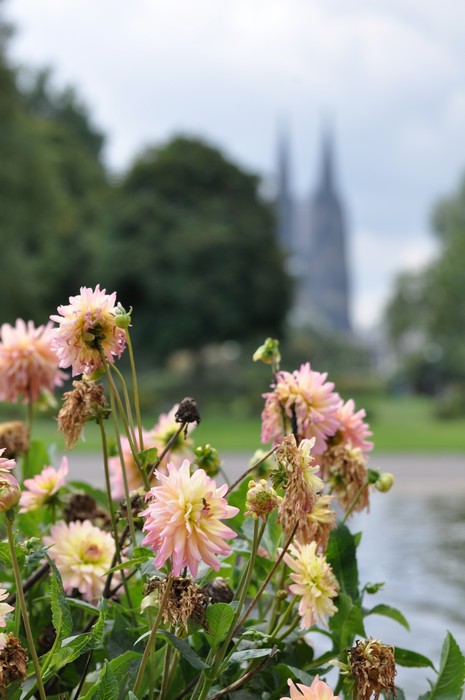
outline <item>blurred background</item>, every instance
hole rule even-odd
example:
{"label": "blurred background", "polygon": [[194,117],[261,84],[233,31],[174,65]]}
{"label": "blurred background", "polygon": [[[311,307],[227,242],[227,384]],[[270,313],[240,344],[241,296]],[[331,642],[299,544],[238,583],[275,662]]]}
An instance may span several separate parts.
{"label": "blurred background", "polygon": [[11,323],[19,316],[42,322],[83,285],[116,290],[123,305],[133,307],[134,338],[142,372],[144,409],[150,413],[168,407],[185,392],[197,396],[207,412],[216,415],[219,409],[237,420],[256,416],[270,378],[268,368],[251,365],[251,353],[266,335],[281,338],[285,369],[309,359],[315,369],[328,371],[344,397],[352,395],[367,407],[379,448],[465,449],[465,274],[465,186],[461,178],[465,160],[462,133],[465,126],[465,7],[460,0],[448,0],[440,12],[433,0],[347,3],[337,0],[239,0],[225,4],[211,0],[127,3],[117,0],[0,0],[0,231],[3,263],[0,281],[0,318]]}
{"label": "blurred background", "polygon": [[[413,634],[407,640],[387,622],[369,632],[438,658],[446,626],[464,646],[463,590],[465,406],[465,184],[465,4],[460,0],[381,0],[349,3],[344,0],[209,0],[157,2],[150,0],[0,0],[0,320],[12,323],[18,316],[41,323],[82,286],[102,285],[126,307],[133,307],[133,330],[146,428],[185,394],[198,398],[203,420],[196,432],[197,445],[207,440],[245,465],[259,443],[261,398],[271,379],[269,367],[252,363],[252,353],[267,335],[281,338],[284,370],[310,360],[314,369],[328,372],[341,395],[366,408],[376,447],[372,463],[396,472],[399,487],[376,501],[369,527],[358,517],[365,533],[360,552],[362,578],[388,581],[383,601],[399,606],[411,621]],[[409,696],[426,689],[423,672],[413,681],[399,677]],[[90,429],[82,449],[99,449]],[[81,457],[95,474],[93,456]],[[50,440],[57,441],[55,426],[48,427]]]}

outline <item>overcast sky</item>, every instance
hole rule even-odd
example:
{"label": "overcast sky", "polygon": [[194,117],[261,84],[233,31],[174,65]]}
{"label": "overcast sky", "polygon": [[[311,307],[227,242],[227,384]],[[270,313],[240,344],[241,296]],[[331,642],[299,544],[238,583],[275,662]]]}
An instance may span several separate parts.
{"label": "overcast sky", "polygon": [[354,319],[359,328],[369,328],[377,321],[398,270],[419,267],[434,255],[435,243],[429,228],[430,210],[437,198],[454,190],[465,166],[465,0],[253,0],[13,0],[8,0],[5,11],[18,30],[11,46],[11,55],[18,64],[54,66],[57,84],[73,84],[89,106],[97,124],[108,134],[106,159],[115,170],[121,170],[145,145],[160,142],[179,132],[204,136],[241,164],[269,178],[275,173],[278,125],[284,120],[288,125],[292,151],[293,185],[299,196],[311,190],[316,182],[322,122],[329,115],[334,126],[339,187],[349,213]]}

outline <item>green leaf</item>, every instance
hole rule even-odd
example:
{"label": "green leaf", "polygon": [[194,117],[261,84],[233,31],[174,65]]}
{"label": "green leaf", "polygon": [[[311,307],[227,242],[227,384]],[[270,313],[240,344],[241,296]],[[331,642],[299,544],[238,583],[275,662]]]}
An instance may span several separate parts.
{"label": "green leaf", "polygon": [[463,693],[463,689],[465,678],[465,659],[457,643],[449,631],[444,641],[441,654],[441,661],[437,679],[431,690],[426,696],[429,700],[461,700]]}
{"label": "green leaf", "polygon": [[186,642],[165,630],[161,630],[157,632],[157,636],[165,637],[168,642],[177,649],[186,661],[194,668],[198,670],[205,670],[211,667],[201,659]]}
{"label": "green leaf", "polygon": [[224,640],[228,633],[234,617],[234,609],[228,604],[222,603],[218,603],[207,607],[206,616],[209,633],[206,633],[206,637],[211,647],[214,649]]}
{"label": "green leaf", "polygon": [[44,466],[50,465],[51,463],[49,455],[44,443],[41,441],[32,440],[30,444],[27,456],[27,476],[30,477],[35,475],[41,472]]}
{"label": "green leaf", "polygon": [[297,681],[304,684],[309,686],[312,684],[314,677],[310,675],[304,671],[298,668],[291,666],[287,666],[292,673]]}
{"label": "green leaf", "polygon": [[354,600],[359,600],[358,584],[359,585],[355,538],[345,525],[340,524],[331,534],[326,552],[326,559],[330,563],[334,573],[340,585],[341,592],[348,595]]}
{"label": "green leaf", "polygon": [[404,667],[421,668],[429,667],[434,669],[434,666],[430,659],[418,653],[408,650],[403,649],[399,647],[395,647],[395,658],[396,664]]}
{"label": "green leaf", "polygon": [[334,644],[338,654],[348,647],[352,645],[355,635],[366,637],[361,609],[353,603],[349,595],[341,593],[336,602],[338,610],[329,621],[329,626],[331,631]]}
{"label": "green leaf", "polygon": [[138,452],[138,456],[141,462],[141,467],[146,468],[150,465],[154,464],[156,461],[158,456],[158,452],[157,448],[154,447]]}
{"label": "green leaf", "polygon": [[94,696],[95,700],[118,700],[120,689],[118,681],[113,673],[107,660],[105,660],[105,664],[96,687],[96,692]]}
{"label": "green leaf", "polygon": [[392,619],[396,621],[410,632],[410,627],[408,622],[402,613],[397,609],[384,604],[380,604],[365,612],[364,613],[364,617],[375,614],[384,616]]}
{"label": "green leaf", "polygon": [[84,653],[99,646],[102,642],[107,611],[107,602],[102,600],[100,607],[99,617],[89,633],[87,633],[68,638],[63,640],[61,648],[56,649],[49,667],[43,681],[47,680],[52,676],[60,669],[66,665],[73,662]]}
{"label": "green leaf", "polygon": [[51,569],[50,586],[50,599],[52,615],[52,622],[59,641],[71,634],[73,626],[72,615],[63,586],[61,576],[53,560],[46,553],[46,557]]}
{"label": "green leaf", "polygon": [[135,694],[131,691],[129,691],[128,694],[128,700],[138,700],[138,699]]}
{"label": "green leaf", "polygon": [[105,572],[104,576],[105,575],[116,572],[120,570],[129,568],[133,566],[136,566],[147,561],[148,559],[153,558],[153,553],[152,556],[143,554],[143,556],[135,557],[131,559],[125,561],[117,565]]}
{"label": "green leaf", "polygon": [[246,660],[264,657],[264,656],[268,656],[273,653],[274,649],[270,648],[263,649],[248,649],[232,653],[228,660],[228,664],[231,663],[241,663]]}

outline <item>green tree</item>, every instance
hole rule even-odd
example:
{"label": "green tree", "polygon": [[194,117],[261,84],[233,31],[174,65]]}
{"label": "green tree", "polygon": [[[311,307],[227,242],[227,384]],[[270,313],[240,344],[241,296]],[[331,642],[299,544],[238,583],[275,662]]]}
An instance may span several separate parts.
{"label": "green tree", "polygon": [[427,268],[416,274],[403,274],[398,278],[393,296],[387,308],[387,324],[391,338],[400,352],[406,358],[411,374],[417,377],[417,381],[435,390],[456,381],[465,382],[465,277],[462,264],[465,259],[465,178],[456,192],[450,197],[438,203],[433,214],[433,228],[437,236],[440,247],[437,257]]}
{"label": "green tree", "polygon": [[117,237],[108,256],[111,266],[109,276],[124,304],[133,305],[148,355],[162,357],[179,347],[198,348],[208,343],[232,338],[242,340],[267,334],[281,334],[290,299],[290,284],[283,267],[283,257],[274,237],[274,219],[271,207],[260,199],[258,178],[241,170],[215,149],[198,140],[178,136],[164,147],[149,150],[134,163],[121,184],[118,198]]}

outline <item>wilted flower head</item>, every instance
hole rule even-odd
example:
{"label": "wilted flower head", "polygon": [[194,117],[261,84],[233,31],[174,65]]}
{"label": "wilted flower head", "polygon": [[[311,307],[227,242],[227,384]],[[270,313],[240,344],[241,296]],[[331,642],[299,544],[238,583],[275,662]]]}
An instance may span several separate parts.
{"label": "wilted flower head", "polygon": [[326,550],[330,534],[336,525],[336,514],[330,507],[334,496],[328,495],[318,496],[311,513],[307,517],[307,525],[308,541],[315,541],[317,545],[317,549],[323,552]]}
{"label": "wilted flower head", "polygon": [[284,473],[285,485],[285,495],[279,507],[279,521],[286,535],[289,536],[297,524],[296,537],[300,542],[310,542],[312,538],[309,529],[308,515],[312,512],[318,493],[322,490],[324,485],[322,481],[315,473],[319,470],[318,466],[312,466],[313,457],[310,455],[316,439],[309,440],[303,439],[298,447],[294,435],[288,435],[282,442],[276,451],[276,455],[279,466]]}
{"label": "wilted flower head", "polygon": [[108,362],[113,363],[115,356],[119,358],[124,350],[126,342],[126,331],[116,325],[115,312],[116,293],[109,295],[97,285],[95,290],[85,287],[81,287],[79,295],[69,298],[70,305],[58,307],[58,315],[51,315],[51,319],[60,325],[53,330],[53,336],[51,345],[59,359],[59,367],[66,367],[72,366],[72,376],[83,373],[90,374],[102,366],[101,351]]}
{"label": "wilted flower head", "polygon": [[17,319],[15,326],[5,323],[0,327],[0,400],[15,402],[20,400],[24,403],[32,403],[38,400],[42,391],[53,391],[55,387],[61,385],[66,375],[58,369],[57,357],[51,348],[51,342],[53,335],[52,324],[42,325],[36,328],[33,322]]}
{"label": "wilted flower head", "polygon": [[299,683],[295,685],[291,679],[288,680],[288,684],[290,689],[290,696],[282,697],[281,700],[340,700],[339,696],[335,696],[331,688],[324,682],[320,680],[318,675],[316,675],[310,687]]}
{"label": "wilted flower head", "polygon": [[3,588],[0,588],[0,627],[6,627],[6,615],[11,612],[14,611],[14,607],[3,601],[7,599],[9,594],[7,590]]}
{"label": "wilted flower head", "polygon": [[[185,577],[173,576],[170,589],[163,610],[163,619],[165,623],[176,625],[182,624],[187,633],[189,620],[193,620],[202,626],[205,622],[205,613],[209,600],[207,594],[192,579]],[[146,591],[147,595],[142,601],[141,612],[151,605],[158,606],[165,593],[168,580],[155,577],[149,583]]]}
{"label": "wilted flower head", "polygon": [[264,394],[265,404],[262,414],[262,442],[267,443],[270,439],[277,443],[287,434],[293,432],[297,433],[298,440],[315,437],[315,452],[319,454],[323,453],[326,447],[327,438],[335,433],[339,424],[336,414],[341,403],[339,395],[334,392],[334,384],[326,381],[327,374],[317,372],[311,369],[310,363],[305,363],[297,370],[291,373],[284,371],[277,372],[276,381],[271,392]]}
{"label": "wilted flower head", "polygon": [[366,640],[359,640],[353,648],[349,650],[350,673],[354,679],[357,691],[357,697],[361,700],[368,700],[372,697],[377,700],[382,693],[392,697],[396,696],[394,682],[396,671],[394,653],[394,648],[383,644],[378,640],[370,638]]}
{"label": "wilted flower head", "polygon": [[316,554],[316,541],[306,545],[291,544],[288,551],[284,556],[284,561],[292,569],[291,579],[295,582],[289,586],[291,592],[301,597],[299,605],[299,613],[301,617],[301,629],[308,629],[320,620],[327,627],[326,618],[332,616],[337,610],[333,602],[338,594],[339,586],[331,567],[324,556]]}
{"label": "wilted flower head", "polygon": [[356,497],[360,493],[353,511],[360,511],[369,507],[369,490],[368,486],[361,491],[362,487],[367,482],[368,470],[366,464],[366,458],[360,448],[353,448],[350,443],[335,446],[327,451],[325,458],[327,464],[326,471],[331,490],[341,506],[346,510],[350,507]]}
{"label": "wilted flower head", "polygon": [[103,391],[103,386],[86,379],[73,381],[73,390],[65,393],[63,396],[63,405],[58,415],[58,430],[64,433],[65,439],[65,445],[67,449],[72,449],[76,443],[86,422],[95,419],[100,415],[108,415],[107,403]]}
{"label": "wilted flower head", "polygon": [[261,518],[265,523],[269,514],[280,505],[282,498],[278,495],[273,487],[268,484],[266,480],[262,479],[257,484],[254,480],[249,481],[246,502],[247,510],[244,515],[250,515],[255,519]]}
{"label": "wilted flower head", "polygon": [[198,469],[191,476],[189,460],[185,460],[179,469],[173,464],[168,464],[168,475],[157,474],[161,485],[151,489],[147,496],[149,503],[145,511],[141,514],[145,519],[143,530],[147,533],[143,543],[152,547],[156,555],[155,566],[160,569],[168,559],[172,558],[174,576],[179,576],[183,567],[189,567],[193,577],[197,576],[199,562],[203,561],[217,571],[221,567],[215,555],[228,555],[232,549],[224,540],[236,537],[236,533],[220,521],[235,516],[239,509],[228,505],[224,495],[227,490],[227,484],[217,488],[215,481],[207,476],[204,470]]}
{"label": "wilted flower head", "polygon": [[0,695],[3,699],[7,697],[6,690],[8,685],[16,680],[23,679],[27,674],[27,652],[22,646],[20,640],[15,637],[12,632],[7,635],[2,634],[0,644]]}
{"label": "wilted flower head", "polygon": [[68,472],[68,461],[66,457],[63,457],[58,471],[51,466],[46,466],[39,474],[32,478],[24,480],[24,488],[19,503],[21,507],[19,512],[23,513],[33,511],[44,505],[51,500],[54,495],[65,485]]}
{"label": "wilted flower head", "polygon": [[0,449],[3,448],[7,458],[15,458],[19,455],[26,453],[29,448],[29,429],[22,421],[9,421],[0,424]]}
{"label": "wilted flower head", "polygon": [[95,526],[88,520],[82,522],[76,521],[67,524],[61,521],[52,526],[50,535],[43,538],[44,544],[50,547],[49,555],[55,563],[61,575],[65,592],[70,595],[76,588],[86,601],[94,601],[99,598],[104,588],[105,582],[104,574],[111,568],[116,546],[111,535]]}

